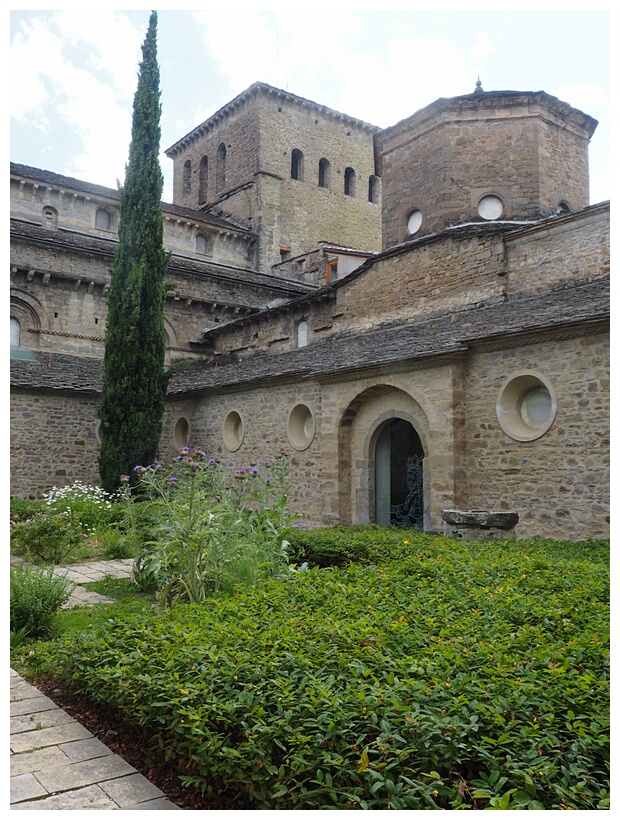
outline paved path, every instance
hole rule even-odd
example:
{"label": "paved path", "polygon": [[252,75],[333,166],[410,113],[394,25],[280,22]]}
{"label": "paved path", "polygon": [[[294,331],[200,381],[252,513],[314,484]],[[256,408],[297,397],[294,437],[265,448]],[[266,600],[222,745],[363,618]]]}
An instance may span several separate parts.
{"label": "paved path", "polygon": [[[180,810],[159,789],[92,735],[89,731],[11,669],[10,688],[10,809],[53,810],[95,809],[102,810]],[[114,561],[104,561],[56,568],[55,573],[66,575],[79,584],[97,580],[107,575],[131,577],[132,558]],[[67,606],[110,602],[107,598],[77,586]]]}

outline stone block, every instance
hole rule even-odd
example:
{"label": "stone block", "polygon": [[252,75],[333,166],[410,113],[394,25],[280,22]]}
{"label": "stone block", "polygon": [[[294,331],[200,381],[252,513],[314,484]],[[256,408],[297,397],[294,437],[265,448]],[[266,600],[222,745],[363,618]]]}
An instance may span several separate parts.
{"label": "stone block", "polygon": [[12,735],[10,745],[12,750],[17,753],[35,749],[47,746],[54,746],[66,742],[92,737],[91,733],[84,727],[75,721],[74,722],[60,725],[51,728],[43,729]]}
{"label": "stone block", "polygon": [[26,800],[30,800],[48,794],[46,790],[32,773],[25,773],[10,778],[10,800],[11,804]]}
{"label": "stone block", "polygon": [[161,790],[147,780],[142,774],[137,773],[114,780],[107,781],[100,786],[119,806],[124,807],[134,804],[138,804],[159,798],[164,796]]}
{"label": "stone block", "polygon": [[135,769],[115,754],[95,759],[47,769],[36,773],[38,778],[44,787],[50,792],[56,792],[102,782],[135,773]]}
{"label": "stone block", "polygon": [[98,785],[92,785],[85,788],[79,788],[59,794],[53,795],[33,802],[29,801],[13,804],[10,809],[34,810],[32,809],[43,810],[117,810],[118,806],[102,790]]}

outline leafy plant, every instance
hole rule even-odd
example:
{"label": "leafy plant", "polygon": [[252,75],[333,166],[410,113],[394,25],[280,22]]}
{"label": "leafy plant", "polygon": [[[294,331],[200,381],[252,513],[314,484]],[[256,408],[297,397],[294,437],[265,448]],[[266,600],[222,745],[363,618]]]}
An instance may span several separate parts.
{"label": "leafy plant", "polygon": [[59,513],[39,513],[25,520],[11,519],[11,542],[15,547],[14,551],[18,554],[22,553],[45,562],[56,564],[65,558],[87,537],[68,511]]}
{"label": "leafy plant", "polygon": [[[239,587],[250,586],[284,571],[287,565],[288,534],[293,517],[286,514],[289,462],[283,455],[262,468],[252,465],[246,470],[237,470],[232,478],[223,468],[218,459],[208,458],[200,449],[183,448],[173,465],[137,466],[136,471],[140,477],[139,494],[150,501],[140,501],[139,506],[150,503],[149,512],[157,517],[150,541],[136,561],[135,580],[144,589],[157,589],[159,603],[200,602],[213,592],[222,589],[230,591]],[[129,504],[128,520],[131,516],[133,495],[125,490],[125,496]]]}
{"label": "leafy plant", "polygon": [[183,771],[186,782],[203,788],[218,808],[287,809],[600,809],[609,807],[609,746],[608,545],[541,541],[478,543],[375,528],[368,531],[382,559],[287,574],[234,596],[213,593],[207,607],[195,604],[109,620],[55,644],[47,662],[80,690],[116,709],[145,732],[166,759]]}
{"label": "leafy plant", "polygon": [[45,569],[24,565],[10,569],[10,632],[30,637],[46,637],[51,634],[54,618],[59,609],[70,597],[74,584],[65,577],[55,575],[53,568]]}

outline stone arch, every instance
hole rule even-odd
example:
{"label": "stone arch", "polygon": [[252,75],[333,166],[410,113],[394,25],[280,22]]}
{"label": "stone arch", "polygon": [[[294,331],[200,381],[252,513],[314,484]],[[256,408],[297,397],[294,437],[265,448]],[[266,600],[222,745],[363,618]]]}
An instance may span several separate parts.
{"label": "stone arch", "polygon": [[339,519],[341,523],[369,523],[375,520],[375,500],[374,491],[375,469],[374,457],[377,441],[386,423],[392,419],[400,419],[411,424],[419,438],[424,456],[423,490],[424,500],[424,529],[430,528],[430,490],[431,484],[430,469],[430,428],[427,413],[420,402],[409,393],[393,385],[382,383],[370,387],[357,394],[349,403],[341,415],[338,430],[338,493]]}
{"label": "stone arch", "polygon": [[[20,327],[20,347],[35,348],[39,347],[39,332],[43,325],[47,327],[47,318],[43,306],[31,295],[12,289],[10,296],[10,317],[16,319]],[[30,333],[27,331],[35,331]]]}
{"label": "stone arch", "polygon": [[49,205],[45,205],[42,210],[42,227],[49,229],[58,229],[58,212],[56,208]]}

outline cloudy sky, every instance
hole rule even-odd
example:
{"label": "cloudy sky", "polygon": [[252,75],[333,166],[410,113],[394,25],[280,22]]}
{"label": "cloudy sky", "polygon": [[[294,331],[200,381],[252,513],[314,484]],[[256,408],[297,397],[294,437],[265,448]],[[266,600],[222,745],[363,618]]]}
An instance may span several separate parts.
{"label": "cloudy sky", "polygon": [[[600,120],[590,148],[591,202],[609,199],[610,66],[610,23],[608,10],[538,11],[522,2],[520,11],[492,11],[492,4],[479,3],[479,11],[442,11],[442,1],[436,0],[435,11],[417,10],[412,3],[393,11],[364,10],[363,1],[351,11],[332,1],[326,10],[299,10],[272,2],[269,10],[237,3],[230,11],[213,10],[159,11],[159,55],[162,91],[162,151],[255,81],[263,81],[385,128],[438,98],[471,93],[479,75],[484,89],[545,90]],[[112,11],[100,5],[83,11],[12,11],[10,17],[11,55],[11,160],[113,187],[123,178],[130,136],[131,109],[141,48],[150,10]],[[172,163],[162,154],[166,200],[171,201]]]}

